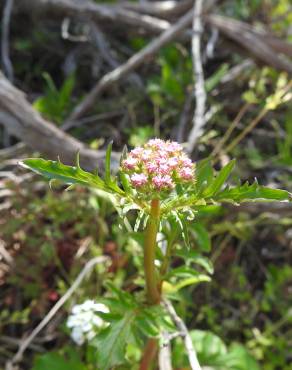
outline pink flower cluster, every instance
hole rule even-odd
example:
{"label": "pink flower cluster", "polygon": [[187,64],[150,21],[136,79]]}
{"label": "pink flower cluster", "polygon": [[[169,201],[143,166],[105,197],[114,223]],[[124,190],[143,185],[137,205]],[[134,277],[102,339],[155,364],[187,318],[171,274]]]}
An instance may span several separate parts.
{"label": "pink flower cluster", "polygon": [[121,166],[123,171],[129,175],[132,186],[137,189],[144,191],[150,191],[155,190],[157,191],[170,190],[174,188],[176,184],[181,183],[189,182],[194,180],[194,164],[183,151],[181,145],[176,142],[168,141],[164,141],[160,139],[152,139],[142,147],[138,147],[134,149],[128,154],[127,158],[123,161]]}

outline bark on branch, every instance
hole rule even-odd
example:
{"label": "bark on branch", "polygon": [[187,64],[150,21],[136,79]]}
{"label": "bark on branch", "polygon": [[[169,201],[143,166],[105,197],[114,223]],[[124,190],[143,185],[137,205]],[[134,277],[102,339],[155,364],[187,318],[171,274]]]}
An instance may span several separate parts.
{"label": "bark on branch", "polygon": [[[46,120],[37,112],[33,108],[26,98],[24,94],[10,83],[0,71],[0,123],[7,129],[9,133],[25,143],[32,149],[40,152],[49,158],[54,159],[59,155],[62,161],[67,164],[73,164],[77,151],[80,151],[81,165],[88,170],[92,170],[103,165],[104,151],[95,151],[88,148],[81,142],[62,131],[52,123]],[[113,152],[113,167],[118,166],[118,159],[119,155]]]}

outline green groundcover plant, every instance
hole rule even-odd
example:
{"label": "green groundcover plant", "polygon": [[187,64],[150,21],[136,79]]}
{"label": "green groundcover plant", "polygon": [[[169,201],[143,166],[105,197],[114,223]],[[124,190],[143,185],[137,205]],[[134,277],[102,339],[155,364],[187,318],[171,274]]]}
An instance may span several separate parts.
{"label": "green groundcover plant", "polygon": [[[211,261],[200,251],[193,250],[189,241],[189,227],[196,224],[196,215],[211,206],[226,202],[237,204],[248,201],[291,201],[291,194],[287,191],[260,186],[256,181],[252,184],[246,183],[231,187],[226,183],[235,165],[235,160],[231,161],[218,172],[214,171],[208,158],[195,164],[185,154],[181,145],[175,142],[152,139],[142,146],[122,154],[118,174],[114,176],[111,171],[111,154],[112,144],[108,146],[106,154],[104,177],[84,171],[80,166],[78,155],[75,166],[66,166],[59,161],[52,161],[41,159],[25,159],[21,164],[53,181],[58,180],[70,185],[80,185],[106,192],[123,219],[133,209],[138,215],[132,232],[143,232],[140,269],[134,293],[119,289],[109,282],[105,282],[105,295],[99,298],[99,303],[88,301],[74,308],[67,324],[72,331],[72,337],[80,346],[87,340],[90,360],[94,369],[156,369],[158,365],[157,353],[159,348],[163,348],[166,334],[169,340],[174,338],[175,344],[172,349],[172,364],[178,368],[200,369],[200,365],[184,354],[183,342],[176,338],[181,334],[178,330],[177,323],[167,308],[170,301],[177,299],[177,292],[184,287],[204,281],[209,281],[213,269]],[[200,363],[210,369],[258,369],[257,364],[239,344],[229,348],[217,337],[211,333],[194,330],[189,332]],[[83,364],[78,365],[75,352],[67,355],[72,364],[68,363],[59,369],[68,368],[84,369]],[[172,267],[172,258],[179,256],[186,263],[178,267]],[[40,360],[38,369],[46,369],[46,355]],[[57,353],[48,360],[62,363],[63,359]],[[88,325],[82,332],[79,327]]]}

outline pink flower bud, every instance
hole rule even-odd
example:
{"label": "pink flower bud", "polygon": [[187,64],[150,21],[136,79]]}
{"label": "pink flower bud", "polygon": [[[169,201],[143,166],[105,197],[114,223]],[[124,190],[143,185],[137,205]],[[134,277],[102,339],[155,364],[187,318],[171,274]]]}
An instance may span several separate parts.
{"label": "pink flower bud", "polygon": [[157,164],[156,164],[152,162],[149,162],[145,164],[145,166],[147,170],[147,171],[149,174],[153,174],[157,171],[158,167]]}
{"label": "pink flower bud", "polygon": [[131,157],[133,156],[128,156],[128,158],[124,160],[122,165],[125,169],[132,170],[135,168],[138,162],[138,159]]}
{"label": "pink flower bud", "polygon": [[174,188],[176,184],[183,183],[194,180],[194,164],[185,154],[181,145],[176,142],[166,141],[159,139],[153,139],[141,147],[138,147],[132,150],[122,164],[122,169],[129,175],[132,186],[139,190],[140,193],[149,194],[151,197],[151,191],[170,191]]}
{"label": "pink flower bud", "polygon": [[184,180],[190,180],[194,178],[194,170],[190,168],[182,168],[179,172],[179,176]]}
{"label": "pink flower bud", "polygon": [[171,177],[169,175],[161,176],[163,175],[158,175],[154,177],[153,177],[152,181],[156,189],[160,190],[164,188],[173,188],[174,186],[174,184]]}
{"label": "pink flower bud", "polygon": [[145,174],[134,174],[130,177],[132,185],[135,187],[140,187],[146,184],[148,180]]}

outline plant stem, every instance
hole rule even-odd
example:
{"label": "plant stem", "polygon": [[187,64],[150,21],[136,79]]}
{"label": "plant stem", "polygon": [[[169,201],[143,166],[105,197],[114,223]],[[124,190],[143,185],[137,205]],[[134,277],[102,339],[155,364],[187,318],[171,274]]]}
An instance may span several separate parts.
{"label": "plant stem", "polygon": [[160,215],[160,203],[159,199],[153,199],[151,202],[151,207],[150,214],[146,228],[145,233],[144,258],[144,266],[146,285],[146,291],[148,303],[152,305],[159,303],[161,298],[160,293],[158,287],[155,265],[154,263],[155,259],[156,239],[159,225]]}
{"label": "plant stem", "polygon": [[[159,303],[161,299],[160,288],[159,290],[155,266],[155,257],[156,241],[160,218],[160,203],[159,199],[152,199],[151,204],[150,215],[147,224],[145,232],[144,257],[144,268],[145,274],[146,290],[147,300],[150,305],[154,305]],[[145,347],[143,355],[140,364],[139,370],[149,370],[153,364],[158,350],[158,344],[157,340],[153,338],[149,338]]]}
{"label": "plant stem", "polygon": [[147,343],[145,348],[144,352],[140,365],[139,370],[149,370],[150,366],[152,365],[158,350],[157,340],[153,338],[150,338]]}

